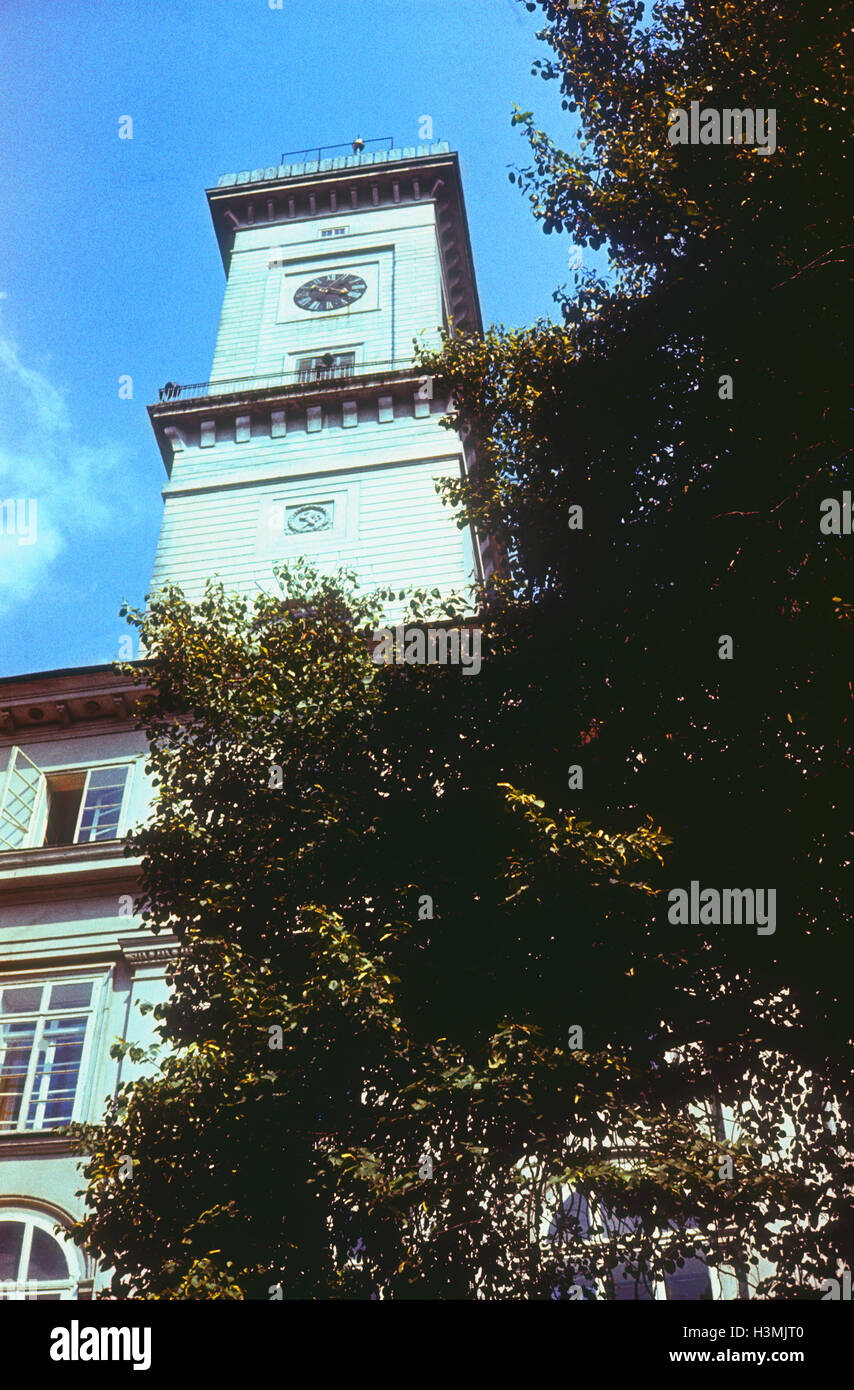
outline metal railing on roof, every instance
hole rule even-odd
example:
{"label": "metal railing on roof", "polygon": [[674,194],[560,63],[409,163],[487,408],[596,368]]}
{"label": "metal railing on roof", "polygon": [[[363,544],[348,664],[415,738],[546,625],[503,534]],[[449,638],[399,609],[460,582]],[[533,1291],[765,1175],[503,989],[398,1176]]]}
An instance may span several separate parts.
{"label": "metal railing on roof", "polygon": [[340,150],[346,150],[354,152],[354,145],[359,152],[373,146],[384,145],[389,149],[394,148],[394,136],[373,138],[366,140],[353,141],[318,147],[310,147],[303,150],[293,150],[282,153],[280,163],[283,164],[287,161],[296,159],[303,161],[311,158],[319,161],[333,151]]}
{"label": "metal railing on roof", "polygon": [[159,403],[242,394],[246,392],[309,387],[364,377],[408,371],[414,374],[419,370],[410,357],[348,364],[334,362],[327,365],[312,358],[312,363],[289,372],[282,372],[259,376],[249,376],[188,384],[169,382],[159,389]]}

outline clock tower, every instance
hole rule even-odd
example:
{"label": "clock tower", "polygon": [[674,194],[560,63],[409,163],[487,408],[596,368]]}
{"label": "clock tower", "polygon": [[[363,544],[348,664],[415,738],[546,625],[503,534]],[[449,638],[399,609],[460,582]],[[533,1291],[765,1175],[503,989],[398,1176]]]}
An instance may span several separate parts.
{"label": "clock tower", "polygon": [[149,411],[168,476],[152,588],[172,579],[194,600],[215,572],[229,589],[249,594],[274,587],[273,564],[303,554],[326,571],[353,567],[364,588],[418,586],[463,590],[492,569],[488,544],[458,528],[436,492],[436,481],[466,469],[466,452],[457,435],[439,424],[449,405],[414,364],[414,340],[431,348],[439,344],[439,329],[480,330],[481,324],[458,160],[445,143],[367,153],[357,140],[351,154],[320,150],[296,162],[223,176],[207,194],[227,280],[210,381],[189,385],[167,384]]}

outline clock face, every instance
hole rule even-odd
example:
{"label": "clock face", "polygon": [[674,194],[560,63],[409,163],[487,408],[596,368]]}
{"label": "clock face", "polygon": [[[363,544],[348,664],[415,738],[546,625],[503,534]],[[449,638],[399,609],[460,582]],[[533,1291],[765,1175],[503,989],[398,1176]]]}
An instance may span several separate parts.
{"label": "clock face", "polygon": [[363,296],[367,288],[365,280],[359,275],[346,273],[330,274],[312,278],[301,285],[294,294],[294,301],[301,309],[314,312],[327,312],[345,307],[353,303]]}

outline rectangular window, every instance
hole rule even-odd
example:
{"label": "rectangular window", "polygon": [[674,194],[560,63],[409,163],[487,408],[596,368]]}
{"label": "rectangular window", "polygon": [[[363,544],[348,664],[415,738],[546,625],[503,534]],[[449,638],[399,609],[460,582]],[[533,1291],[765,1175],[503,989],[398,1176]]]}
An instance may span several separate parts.
{"label": "rectangular window", "polygon": [[75,1118],[75,1106],[94,1024],[98,978],[24,981],[0,985],[0,1133],[37,1131],[63,1126]]}
{"label": "rectangular window", "polygon": [[355,352],[330,353],[298,359],[297,368],[298,381],[301,384],[352,376],[355,370]]}
{"label": "rectangular window", "polygon": [[321,239],[328,239],[343,236],[347,234],[349,230],[349,226],[341,226],[337,227],[320,229],[319,235]]}
{"label": "rectangular window", "polygon": [[18,747],[12,752],[0,799],[0,851],[39,846],[58,846],[118,839],[129,780],[130,763],[45,773]]}

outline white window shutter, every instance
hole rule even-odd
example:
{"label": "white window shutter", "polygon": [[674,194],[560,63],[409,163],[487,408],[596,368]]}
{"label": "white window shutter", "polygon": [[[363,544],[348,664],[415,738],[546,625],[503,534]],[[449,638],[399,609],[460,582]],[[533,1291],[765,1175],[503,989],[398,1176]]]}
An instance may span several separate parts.
{"label": "white window shutter", "polygon": [[30,838],[36,816],[40,808],[45,784],[45,777],[41,770],[17,745],[11,749],[11,754],[0,797],[0,851],[23,848],[30,844]]}

